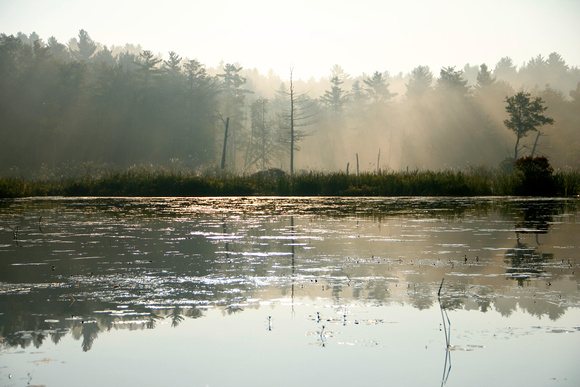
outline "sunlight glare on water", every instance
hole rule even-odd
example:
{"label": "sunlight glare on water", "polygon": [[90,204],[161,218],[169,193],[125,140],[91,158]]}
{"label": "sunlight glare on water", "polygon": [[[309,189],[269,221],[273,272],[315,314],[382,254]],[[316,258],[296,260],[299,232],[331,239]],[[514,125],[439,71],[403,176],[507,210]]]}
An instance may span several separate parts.
{"label": "sunlight glare on water", "polygon": [[555,385],[574,386],[580,383],[576,360],[580,354],[579,211],[578,200],[498,198],[75,198],[20,199],[0,202],[0,385],[100,385],[107,384],[231,386],[360,385]]}

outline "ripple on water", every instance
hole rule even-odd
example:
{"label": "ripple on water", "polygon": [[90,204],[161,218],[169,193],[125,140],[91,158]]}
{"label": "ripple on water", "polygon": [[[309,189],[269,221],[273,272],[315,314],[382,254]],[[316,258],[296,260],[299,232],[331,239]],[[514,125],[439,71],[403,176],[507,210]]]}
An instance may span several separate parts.
{"label": "ripple on water", "polygon": [[[288,334],[287,328],[301,319],[308,326],[298,332],[313,332],[307,343],[323,339],[328,350],[337,344],[381,347],[404,352],[407,344],[396,345],[397,333],[389,337],[389,342],[381,342],[388,322],[399,322],[402,330],[424,318],[426,329],[412,331],[411,338],[432,330],[438,335],[437,325],[441,322],[437,295],[441,285],[440,302],[449,310],[455,331],[448,351],[478,350],[494,340],[529,334],[529,325],[518,331],[503,328],[518,322],[525,313],[531,322],[557,320],[563,313],[580,307],[577,283],[578,263],[568,261],[577,245],[564,229],[578,230],[575,220],[548,222],[550,238],[518,235],[529,248],[517,244],[515,231],[534,231],[533,226],[521,223],[536,213],[510,209],[511,198],[476,200],[364,198],[360,199],[316,198],[226,198],[145,198],[137,199],[71,199],[49,204],[58,208],[58,218],[44,215],[43,229],[57,231],[39,235],[36,216],[24,219],[30,223],[20,235],[28,249],[19,249],[5,238],[0,246],[2,267],[22,276],[19,284],[0,282],[0,294],[26,309],[3,313],[1,320],[13,313],[24,325],[35,319],[51,327],[68,325],[78,337],[82,329],[93,330],[96,320],[103,329],[99,339],[107,338],[104,329],[113,326],[153,327],[152,321],[162,321],[170,314],[177,322],[180,314],[198,318],[202,309],[210,321],[207,327],[223,323],[223,316],[233,314],[234,325],[275,314],[277,333]],[[566,336],[579,332],[580,328],[552,322],[537,329],[537,335]],[[515,259],[516,253],[547,253],[545,262],[522,262]],[[473,255],[464,266],[463,255],[478,250],[482,259],[476,264]],[[498,328],[487,328],[492,315],[502,313]],[[363,338],[359,332],[377,325],[382,331]],[[326,330],[304,315],[313,316],[319,310]],[[476,313],[476,309],[488,312],[469,319],[460,318],[462,312]],[[53,258],[60,259],[58,271],[45,270]],[[482,320],[489,333],[479,333],[472,327]],[[286,321],[279,318],[291,309],[295,313]],[[34,204],[25,213],[45,211]],[[501,354],[486,346],[491,358]],[[176,337],[192,330],[173,330]],[[415,313],[420,317],[407,320],[403,316]],[[81,311],[86,315],[64,320]],[[39,330],[24,336],[31,340]],[[92,326],[83,328],[83,320]],[[254,332],[253,327],[242,334]]]}

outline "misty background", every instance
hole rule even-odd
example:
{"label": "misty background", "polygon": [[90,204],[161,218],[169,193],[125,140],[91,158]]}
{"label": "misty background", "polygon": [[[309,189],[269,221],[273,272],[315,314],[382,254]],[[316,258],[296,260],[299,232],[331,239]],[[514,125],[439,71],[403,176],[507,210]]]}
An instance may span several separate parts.
{"label": "misty background", "polygon": [[[505,98],[522,90],[541,97],[554,124],[540,128],[536,152],[548,156],[553,166],[563,168],[580,168],[580,68],[571,66],[556,52],[540,54],[517,66],[508,55],[496,63],[452,64],[436,69],[418,64],[410,73],[391,74],[378,67],[373,73],[347,74],[339,63],[328,69],[327,77],[290,80],[291,67],[287,74],[263,73],[239,63],[222,63],[214,68],[175,52],[154,53],[138,45],[106,46],[94,41],[86,30],[66,42],[33,34],[0,35],[0,175],[46,176],[80,168],[86,171],[147,165],[193,170],[201,172],[217,168],[221,162],[226,122],[229,117],[226,168],[239,173],[250,173],[269,168],[289,169],[291,119],[295,130],[294,169],[326,171],[355,171],[357,160],[361,171],[462,169],[481,166],[494,167],[513,156],[515,136],[502,122],[507,118]],[[538,133],[532,132],[523,142],[531,148]],[[529,149],[519,153],[523,156],[530,154]]]}

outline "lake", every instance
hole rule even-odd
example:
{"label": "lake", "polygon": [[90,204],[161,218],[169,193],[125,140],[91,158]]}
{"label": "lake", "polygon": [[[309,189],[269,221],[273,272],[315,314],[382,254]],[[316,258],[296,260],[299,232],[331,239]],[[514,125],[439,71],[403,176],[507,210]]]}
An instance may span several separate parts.
{"label": "lake", "polygon": [[266,386],[488,386],[580,386],[580,199],[467,198],[238,198],[35,198],[0,201],[0,385],[93,386],[109,385]]}

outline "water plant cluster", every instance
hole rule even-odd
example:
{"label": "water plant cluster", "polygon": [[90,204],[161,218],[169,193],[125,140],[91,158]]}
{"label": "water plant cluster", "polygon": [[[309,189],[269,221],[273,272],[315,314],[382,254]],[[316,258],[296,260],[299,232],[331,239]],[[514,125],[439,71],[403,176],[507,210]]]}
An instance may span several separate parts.
{"label": "water plant cluster", "polygon": [[519,160],[511,170],[494,169],[481,166],[458,170],[433,171],[429,170],[399,171],[381,171],[360,173],[303,171],[291,175],[275,169],[253,174],[237,174],[215,169],[199,171],[146,166],[133,167],[126,170],[102,170],[96,173],[82,175],[63,175],[53,174],[47,178],[0,177],[0,197],[7,198],[38,196],[264,196],[479,196],[511,195],[526,196],[571,196],[580,194],[580,170],[554,171],[545,157],[528,157]]}

